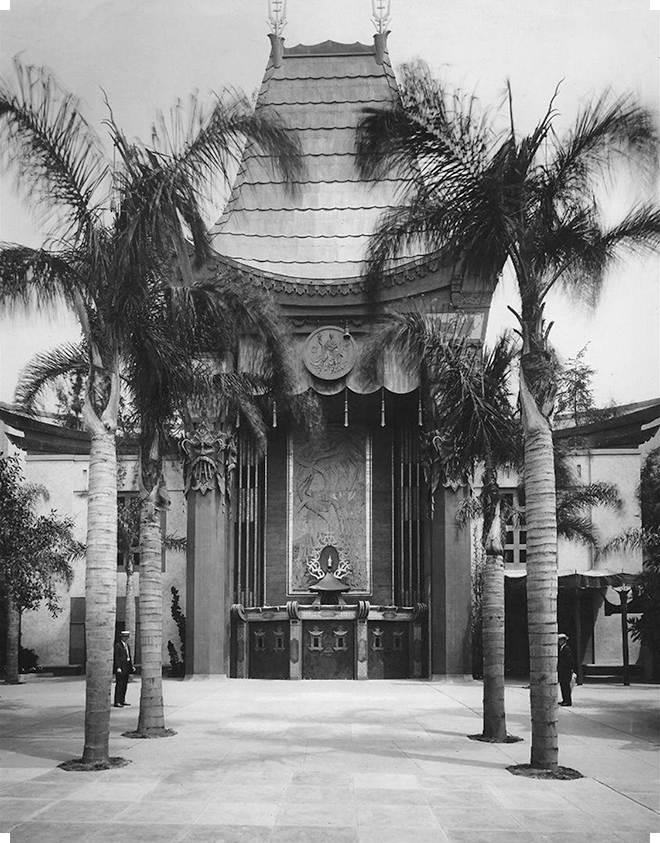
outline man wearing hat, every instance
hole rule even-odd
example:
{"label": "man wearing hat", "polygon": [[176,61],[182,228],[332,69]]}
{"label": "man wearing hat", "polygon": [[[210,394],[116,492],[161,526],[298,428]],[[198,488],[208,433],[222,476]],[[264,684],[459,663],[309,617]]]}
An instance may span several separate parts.
{"label": "man wearing hat", "polygon": [[131,705],[125,701],[129,675],[133,673],[134,671],[130,649],[128,642],[130,635],[129,631],[123,630],[120,635],[114,646],[114,671],[116,675],[116,681],[114,699],[114,707],[123,707]]}
{"label": "man wearing hat", "polygon": [[563,706],[572,706],[571,682],[573,673],[573,655],[570,647],[568,644],[568,636],[563,633],[558,634],[558,677],[562,699],[559,704]]}

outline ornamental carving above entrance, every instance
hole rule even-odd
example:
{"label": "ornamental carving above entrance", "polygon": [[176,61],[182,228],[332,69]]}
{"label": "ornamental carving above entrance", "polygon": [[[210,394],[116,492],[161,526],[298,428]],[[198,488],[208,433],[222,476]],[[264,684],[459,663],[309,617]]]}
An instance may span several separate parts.
{"label": "ornamental carving above entrance", "polygon": [[371,594],[371,440],[367,431],[359,426],[347,428],[328,425],[324,432],[311,439],[298,432],[292,434],[289,441],[288,466],[288,593],[295,595],[310,594],[310,574],[326,574],[320,567],[324,548],[332,547],[337,558],[331,569],[341,576],[347,575],[352,596]]}
{"label": "ornamental carving above entrance", "polygon": [[323,380],[336,380],[348,374],[354,366],[356,353],[354,340],[349,333],[336,326],[326,326],[316,330],[309,335],[303,350],[303,362],[311,374]]}

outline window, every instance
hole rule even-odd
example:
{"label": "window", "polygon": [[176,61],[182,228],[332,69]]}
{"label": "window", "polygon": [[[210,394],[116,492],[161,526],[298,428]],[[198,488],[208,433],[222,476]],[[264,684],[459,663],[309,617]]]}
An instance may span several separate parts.
{"label": "window", "polygon": [[505,531],[504,560],[505,564],[526,564],[526,531],[524,523],[524,503],[518,491],[503,494],[503,514],[505,521]]}
{"label": "window", "polygon": [[285,650],[284,637],[284,631],[280,626],[274,630],[274,651],[281,652]]}
{"label": "window", "polygon": [[310,634],[311,642],[309,646],[309,651],[319,651],[323,650],[323,631],[316,626],[308,633]]}
{"label": "window", "polygon": [[383,631],[379,628],[377,628],[372,631],[372,650],[376,651],[380,651],[384,649],[383,644]]}
{"label": "window", "polygon": [[343,651],[348,649],[347,640],[348,630],[342,627],[334,628],[333,632],[335,637],[335,642],[334,651]]}
{"label": "window", "polygon": [[265,630],[256,630],[254,633],[254,651],[261,651],[265,650]]}

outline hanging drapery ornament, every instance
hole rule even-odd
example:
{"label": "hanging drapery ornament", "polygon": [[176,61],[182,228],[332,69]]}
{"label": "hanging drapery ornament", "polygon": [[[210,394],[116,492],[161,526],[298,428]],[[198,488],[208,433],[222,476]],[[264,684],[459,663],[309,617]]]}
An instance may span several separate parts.
{"label": "hanging drapery ornament", "polygon": [[273,428],[277,428],[277,405],[276,400],[273,400],[272,421],[272,426]]}
{"label": "hanging drapery ornament", "polygon": [[423,425],[423,409],[421,389],[419,389],[418,394],[418,424],[421,428]]}
{"label": "hanging drapery ornament", "polygon": [[344,406],[344,426],[348,428],[349,420],[348,396],[348,389],[349,388],[345,387]]}
{"label": "hanging drapery ornament", "polygon": [[385,400],[385,391],[384,387],[381,387],[381,412],[380,423],[381,427],[384,427],[386,423],[386,418],[385,411],[386,413]]}
{"label": "hanging drapery ornament", "polygon": [[236,427],[237,429],[240,428],[240,421],[241,421],[240,417],[240,413],[237,409],[236,418]]}

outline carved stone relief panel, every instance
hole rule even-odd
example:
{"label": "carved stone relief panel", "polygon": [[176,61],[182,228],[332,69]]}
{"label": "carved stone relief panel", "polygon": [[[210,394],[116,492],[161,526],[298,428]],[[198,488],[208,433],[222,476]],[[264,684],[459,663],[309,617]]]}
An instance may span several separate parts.
{"label": "carved stone relief panel", "polygon": [[288,477],[288,593],[293,594],[307,594],[311,584],[318,581],[318,571],[314,572],[324,547],[331,546],[337,549],[339,573],[350,587],[350,594],[366,595],[371,593],[371,441],[367,431],[357,426],[345,427],[328,427],[324,434],[311,439],[294,433],[289,442]]}

